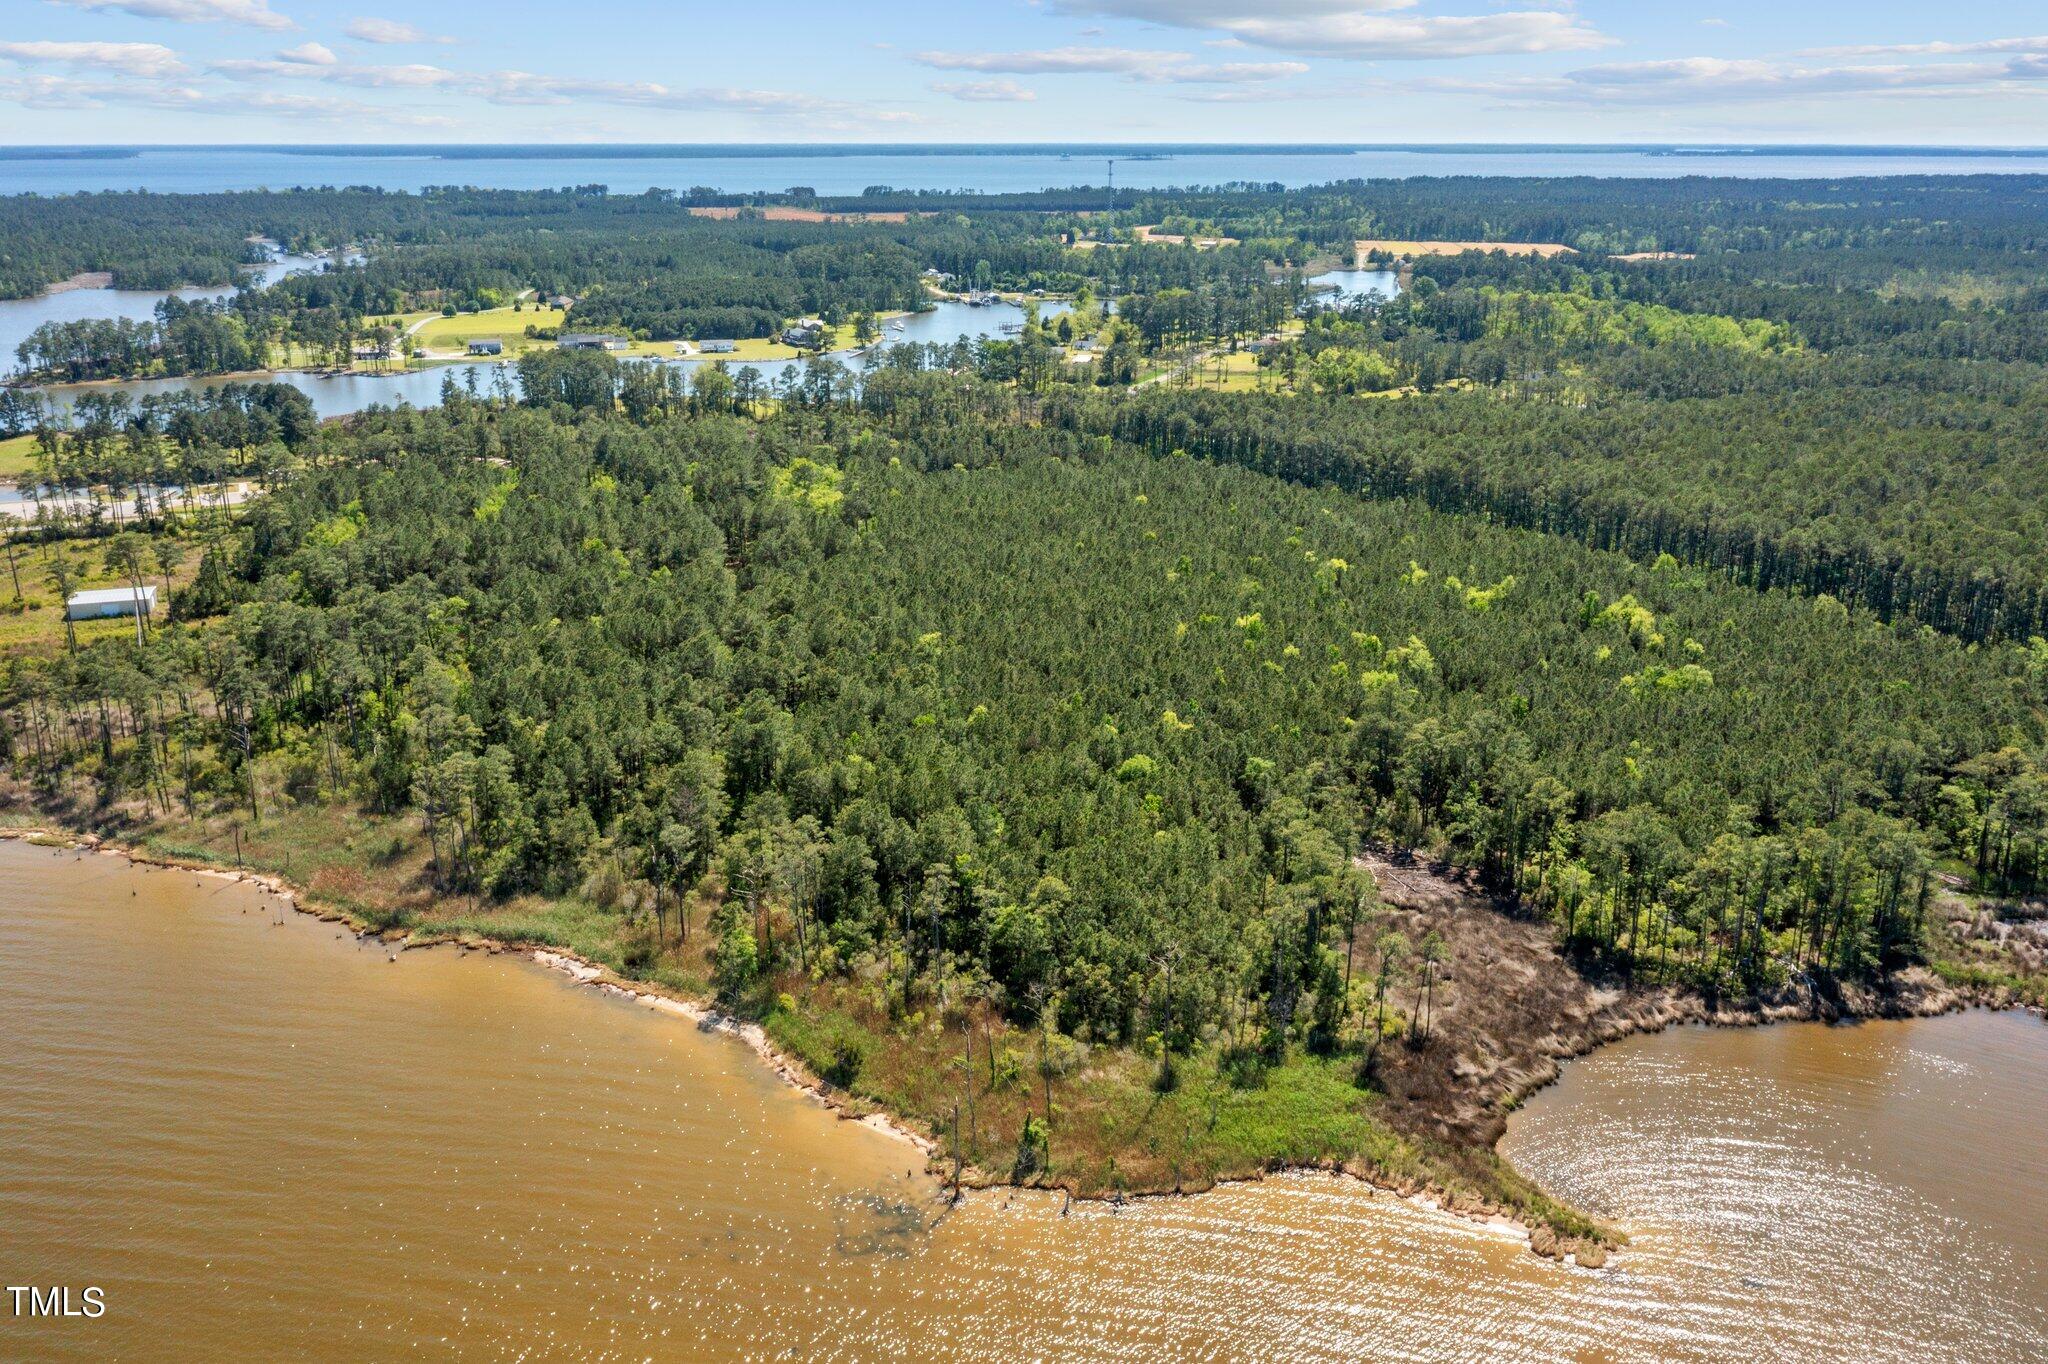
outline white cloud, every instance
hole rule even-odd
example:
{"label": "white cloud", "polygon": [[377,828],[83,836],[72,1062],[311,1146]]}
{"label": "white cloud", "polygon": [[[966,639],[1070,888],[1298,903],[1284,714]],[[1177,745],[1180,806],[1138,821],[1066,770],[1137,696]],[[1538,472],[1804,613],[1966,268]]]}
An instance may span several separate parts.
{"label": "white cloud", "polygon": [[300,48],[271,59],[227,59],[210,64],[209,72],[248,85],[275,79],[305,80],[360,89],[430,91],[480,98],[494,104],[554,106],[583,103],[690,111],[726,111],[835,131],[855,131],[864,126],[915,121],[915,115],[886,107],[804,93],[724,87],[673,87],[657,82],[575,78],[512,70],[485,73],[455,70],[430,64],[371,64],[308,61]]}
{"label": "white cloud", "polygon": [[1377,60],[1429,59],[1584,50],[1612,45],[1614,41],[1565,8],[1511,11],[1469,16],[1428,16],[1409,13],[1416,0],[1197,0],[1054,0],[1054,8],[1063,12],[1114,16],[1180,27],[1218,31],[1248,43],[1304,55]]}
{"label": "white cloud", "polygon": [[1188,53],[1096,47],[1067,47],[1052,49],[997,52],[924,51],[913,55],[916,62],[939,69],[1012,74],[1119,74],[1133,80],[1149,82],[1223,84],[1268,81],[1305,73],[1309,66],[1299,62],[1232,63],[1206,64],[1193,61]]}
{"label": "white cloud", "polygon": [[1173,99],[1190,103],[1209,104],[1255,104],[1316,101],[1328,103],[1343,99],[1358,98],[1359,91],[1311,90],[1293,87],[1253,86],[1227,86],[1216,88],[1194,88],[1172,95]]}
{"label": "white cloud", "polygon": [[1305,73],[1310,69],[1306,63],[1290,61],[1281,62],[1202,64],[1166,67],[1154,72],[1137,73],[1139,79],[1195,84],[1235,84],[1270,81]]}
{"label": "white cloud", "polygon": [[0,100],[39,110],[76,110],[123,106],[220,116],[300,119],[311,121],[345,121],[353,128],[389,127],[443,129],[457,126],[457,120],[441,115],[377,107],[357,101],[325,96],[287,94],[265,91],[212,91],[180,83],[151,81],[95,82],[44,76],[0,79]]}
{"label": "white cloud", "polygon": [[338,84],[371,89],[391,88],[410,89],[459,88],[473,83],[473,77],[429,64],[412,63],[395,65],[339,65],[322,73],[322,78]]}
{"label": "white cloud", "polygon": [[1554,11],[1519,11],[1480,16],[1401,16],[1354,13],[1297,19],[1249,17],[1231,22],[1232,33],[1252,43],[1296,52],[1363,59],[1412,60],[1584,50],[1611,45],[1612,40],[1583,24],[1575,15]]}
{"label": "white cloud", "polygon": [[2013,92],[2027,83],[2048,80],[2048,60],[2024,55],[2005,62],[1813,66],[1796,66],[1762,60],[1735,60],[1701,57],[1602,65],[1551,76],[1472,80],[1442,78],[1414,83],[1416,88],[1493,96],[1513,104],[1562,106],[1632,104],[1662,107],[1838,97],[1885,98],[1965,97]]}
{"label": "white cloud", "polygon": [[1913,44],[1859,45],[1810,49],[1794,54],[1801,57],[1842,57],[1991,54],[2000,53],[2048,53],[2048,35],[1956,43],[1936,41]]}
{"label": "white cloud", "polygon": [[1093,47],[1066,47],[1053,49],[976,53],[925,51],[915,54],[914,61],[937,69],[1030,74],[1114,73],[1128,74],[1153,67],[1164,61],[1185,60],[1187,54]]}
{"label": "white cloud", "polygon": [[968,102],[1033,102],[1038,98],[1035,92],[1007,79],[974,82],[933,83],[930,88],[935,92]]}
{"label": "white cloud", "polygon": [[490,102],[507,105],[562,105],[583,101],[627,106],[692,111],[724,110],[778,119],[814,122],[823,127],[846,128],[865,122],[905,122],[909,116],[858,103],[795,92],[718,87],[674,88],[661,83],[556,77],[517,71],[500,71],[485,77],[471,77],[477,91]]}
{"label": "white cloud", "polygon": [[444,115],[392,109],[341,98],[265,91],[225,93],[187,88],[169,88],[132,99],[161,108],[183,110],[210,115],[252,115],[421,128],[457,127],[457,120]]}
{"label": "white cloud", "polygon": [[231,59],[213,63],[209,70],[239,81],[258,81],[268,78],[303,78],[367,89],[394,88],[400,89],[473,88],[481,86],[482,78],[426,64],[372,65],[308,62],[280,53],[281,60]]}
{"label": "white cloud", "polygon": [[280,61],[304,65],[329,66],[338,64],[339,59],[332,50],[317,42],[308,42],[279,52],[277,56]]}
{"label": "white cloud", "polygon": [[114,70],[138,77],[156,78],[183,73],[186,68],[171,48],[151,43],[81,41],[32,41],[28,42],[0,42],[0,57],[22,64],[62,64],[76,68]]}
{"label": "white cloud", "polygon": [[28,75],[17,77],[0,76],[0,100],[39,110],[63,110],[97,107],[83,91],[78,82],[49,75]]}
{"label": "white cloud", "polygon": [[269,30],[285,30],[297,27],[290,19],[271,10],[267,0],[49,0],[54,3],[91,11],[116,11],[140,17],[191,23],[219,22],[244,25]]}
{"label": "white cloud", "polygon": [[1053,10],[1133,19],[1170,26],[1226,28],[1251,12],[1271,16],[1314,17],[1412,8],[1416,0],[1267,0],[1263,3],[1252,3],[1248,0],[1053,0]]}
{"label": "white cloud", "polygon": [[364,17],[352,21],[345,29],[347,36],[364,42],[385,45],[418,44],[422,43],[451,44],[457,41],[452,37],[430,34],[410,23],[382,18]]}

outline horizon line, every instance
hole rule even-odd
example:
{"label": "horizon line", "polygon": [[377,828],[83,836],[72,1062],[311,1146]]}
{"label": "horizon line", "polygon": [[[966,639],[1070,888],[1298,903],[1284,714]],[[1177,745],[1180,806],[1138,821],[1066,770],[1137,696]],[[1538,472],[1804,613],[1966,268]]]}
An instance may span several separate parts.
{"label": "horizon line", "polygon": [[1940,151],[2048,154],[2048,143],[1897,142],[1831,142],[1754,140],[1720,141],[1689,139],[1662,141],[1521,141],[1451,140],[1376,142],[1326,141],[1096,141],[1049,139],[1043,140],[931,141],[815,140],[738,140],[695,142],[611,140],[565,141],[473,141],[67,142],[0,142],[6,150],[295,150],[318,149],[549,149],[634,148],[695,150],[706,149],[1087,149],[1281,150],[1326,151],[1419,150],[1632,150],[1904,152]]}

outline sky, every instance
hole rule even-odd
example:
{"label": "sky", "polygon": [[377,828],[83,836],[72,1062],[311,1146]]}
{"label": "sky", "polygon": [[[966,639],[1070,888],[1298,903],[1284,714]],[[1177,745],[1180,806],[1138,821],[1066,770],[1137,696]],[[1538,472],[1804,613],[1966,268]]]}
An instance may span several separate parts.
{"label": "sky", "polygon": [[0,0],[0,143],[699,142],[1797,142],[2048,145],[2048,5],[2001,0],[1932,5],[1891,0],[1564,0],[898,0],[894,3],[629,0]]}

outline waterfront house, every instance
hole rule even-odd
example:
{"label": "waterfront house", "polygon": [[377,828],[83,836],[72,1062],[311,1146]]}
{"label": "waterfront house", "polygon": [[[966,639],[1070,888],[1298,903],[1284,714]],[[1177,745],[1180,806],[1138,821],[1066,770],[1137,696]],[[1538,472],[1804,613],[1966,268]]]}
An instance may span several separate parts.
{"label": "waterfront house", "polygon": [[803,319],[784,330],[781,336],[782,343],[800,349],[818,346],[823,339],[825,324],[818,319]]}
{"label": "waterfront house", "polygon": [[137,615],[153,615],[157,590],[156,586],[126,587],[82,590],[68,597],[66,608],[67,618],[73,621],[100,618]]}
{"label": "waterfront house", "polygon": [[472,355],[493,356],[502,354],[503,344],[501,340],[494,338],[480,338],[470,340],[467,347],[468,353]]}
{"label": "waterfront house", "polygon": [[737,342],[729,339],[713,339],[701,341],[698,345],[700,351],[705,354],[731,354],[737,351]]}
{"label": "waterfront house", "polygon": [[625,337],[588,333],[562,333],[557,340],[558,348],[565,350],[592,350],[614,352],[630,350],[631,341]]}

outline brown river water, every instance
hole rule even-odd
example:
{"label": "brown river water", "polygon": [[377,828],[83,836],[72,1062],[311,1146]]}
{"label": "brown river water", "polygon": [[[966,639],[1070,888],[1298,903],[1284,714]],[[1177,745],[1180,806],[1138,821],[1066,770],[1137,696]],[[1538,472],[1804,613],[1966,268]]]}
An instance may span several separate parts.
{"label": "brown river water", "polygon": [[1018,1194],[980,1195],[949,1211],[905,1143],[834,1116],[777,1080],[745,1046],[511,958],[441,949],[397,954],[268,903],[252,886],[12,843],[0,845],[0,1284],[102,1288],[101,1318],[17,1318],[0,1296],[0,1359],[1418,1359],[1728,1359],[2016,1360],[2048,1358],[2048,1038],[2034,1019],[1981,1013],[1924,1022],[1671,1033],[1628,1041],[1584,1059],[1515,1118],[1505,1149],[1524,1170],[1631,1228],[1635,1244],[1598,1273],[1537,1260],[1520,1241],[1333,1177],[1292,1176],[1113,1210]]}

